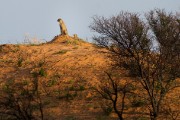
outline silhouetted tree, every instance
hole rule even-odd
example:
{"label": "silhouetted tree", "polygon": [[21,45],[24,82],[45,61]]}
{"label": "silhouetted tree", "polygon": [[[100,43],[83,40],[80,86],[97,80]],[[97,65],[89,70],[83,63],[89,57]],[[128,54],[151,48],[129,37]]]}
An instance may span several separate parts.
{"label": "silhouetted tree", "polygon": [[127,98],[125,98],[129,95],[135,94],[132,92],[134,89],[134,85],[130,82],[117,79],[116,80],[112,78],[112,75],[108,73],[106,73],[108,77],[107,79],[103,80],[103,81],[95,90],[100,94],[103,99],[110,101],[115,112],[118,116],[120,120],[123,120],[123,116],[125,107],[127,104]]}
{"label": "silhouetted tree", "polygon": [[34,114],[35,110],[40,110],[41,120],[43,120],[43,113],[42,102],[37,90],[34,89],[35,84],[30,83],[32,82],[26,81],[24,80],[19,82],[14,80],[7,80],[2,86],[0,89],[1,90],[0,101],[0,113],[3,114],[4,114],[12,119],[25,120],[29,120],[36,119],[35,115]]}
{"label": "silhouetted tree", "polygon": [[93,37],[98,45],[107,48],[112,54],[112,58],[118,66],[125,68],[129,71],[129,75],[136,78],[138,82],[140,82],[146,93],[148,97],[150,116],[152,120],[156,120],[160,113],[160,107],[167,93],[174,88],[177,87],[177,78],[180,77],[180,60],[180,43],[180,19],[175,15],[171,13],[168,14],[161,10],[155,10],[149,12],[146,16],[148,23],[146,23],[140,19],[139,15],[134,13],[122,12],[119,15],[108,18],[102,17],[97,16],[93,18],[94,22],[90,25],[90,29],[98,33],[98,35]]}

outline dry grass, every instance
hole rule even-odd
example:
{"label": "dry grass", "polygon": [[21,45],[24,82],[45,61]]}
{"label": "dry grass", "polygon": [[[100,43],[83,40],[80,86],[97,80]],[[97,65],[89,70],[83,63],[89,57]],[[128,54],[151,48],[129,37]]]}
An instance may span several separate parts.
{"label": "dry grass", "polygon": [[[94,46],[93,44],[88,43],[81,40],[75,40],[71,37],[67,36],[60,36],[54,38],[51,43],[42,44],[37,46],[35,45],[31,46],[27,45],[0,45],[0,82],[2,86],[5,81],[12,79],[18,81],[26,80],[30,80],[34,78],[34,75],[37,75],[39,84],[39,90],[43,99],[45,118],[49,119],[60,120],[83,120],[87,119],[92,120],[105,120],[116,119],[116,115],[112,114],[109,116],[105,116],[98,102],[99,99],[94,91],[93,87],[97,85],[97,84],[104,74],[103,70],[106,71],[110,68],[111,62],[106,53],[107,51]],[[180,95],[176,90],[173,95],[177,98]],[[175,107],[180,107],[179,104]]]}

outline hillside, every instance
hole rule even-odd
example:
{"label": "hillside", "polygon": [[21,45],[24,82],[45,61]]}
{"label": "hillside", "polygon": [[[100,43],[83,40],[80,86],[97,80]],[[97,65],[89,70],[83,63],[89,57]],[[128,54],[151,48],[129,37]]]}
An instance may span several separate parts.
{"label": "hillside", "polygon": [[[79,39],[74,39],[73,37],[65,36],[59,36],[54,38],[51,42],[43,44],[37,45],[32,44],[28,45],[20,45],[22,44],[15,45],[9,44],[0,46],[0,76],[1,86],[3,86],[5,82],[13,80],[17,82],[24,81],[28,81],[34,78],[33,74],[38,73],[39,91],[41,91],[43,98],[43,102],[46,103],[44,108],[45,118],[52,119],[62,120],[67,119],[72,117],[76,117],[79,119],[91,119],[96,118],[103,113],[99,107],[98,108],[97,102],[93,102],[93,89],[91,89],[102,75],[108,69],[110,61],[106,55],[106,50],[99,48],[92,44],[86,42]],[[70,97],[67,98],[68,94]]]}
{"label": "hillside", "polygon": [[[51,42],[35,45],[37,44],[6,44],[0,46],[0,86],[1,94],[0,99],[1,99],[0,103],[7,99],[11,100],[12,94],[15,99],[22,99],[19,104],[22,106],[27,104],[28,98],[26,98],[27,91],[24,92],[23,90],[33,91],[34,84],[36,84],[36,91],[38,95],[37,100],[32,102],[34,111],[36,111],[32,113],[40,118],[40,113],[36,108],[40,107],[35,104],[41,102],[43,107],[44,119],[47,120],[116,120],[117,116],[113,113],[108,116],[107,117],[108,111],[103,112],[101,104],[102,99],[97,94],[94,89],[100,82],[100,80],[104,80],[104,76],[106,76],[104,72],[110,70],[112,62],[109,57],[108,52],[106,49],[98,47],[95,45],[84,41],[78,38],[71,37],[66,35],[64,36],[56,36]],[[176,90],[167,96],[167,100],[169,103],[169,107],[172,103],[173,109],[178,111],[179,105],[179,89],[174,89]],[[5,111],[2,107],[0,110],[0,118],[5,119],[13,119],[12,117],[7,115],[1,114],[3,111],[8,113],[13,111],[11,108],[10,111]],[[132,113],[133,109],[136,112],[148,110],[146,106],[143,108],[138,108],[140,107],[130,109]],[[127,120],[139,120],[142,119],[138,117],[130,116],[126,115]],[[123,74],[126,72],[121,70],[116,76],[120,73]],[[170,98],[174,97],[173,101],[169,101],[168,97]],[[176,112],[172,113],[175,117]],[[143,120],[149,119],[147,118],[142,118]],[[138,92],[143,95],[142,91]],[[25,98],[20,98],[25,95]],[[8,104],[10,103],[8,100]]]}
{"label": "hillside", "polygon": [[43,68],[45,69],[47,74],[46,78],[47,78],[54,75],[55,74],[63,74],[61,77],[68,79],[67,76],[71,79],[76,78],[78,77],[83,78],[90,82],[92,78],[93,80],[98,79],[97,76],[100,75],[99,71],[103,69],[105,70],[107,68],[109,60],[106,55],[106,54],[103,53],[108,52],[102,49],[100,49],[92,44],[79,40],[73,40],[71,37],[69,38],[64,37],[60,36],[53,42],[39,45],[5,45],[1,45],[0,48],[1,53],[0,54],[0,67],[1,65],[0,72],[4,74],[0,74],[0,79],[6,80],[12,78],[16,78],[21,79],[24,77],[30,77],[33,72],[37,70],[38,63],[39,64],[43,64]]}

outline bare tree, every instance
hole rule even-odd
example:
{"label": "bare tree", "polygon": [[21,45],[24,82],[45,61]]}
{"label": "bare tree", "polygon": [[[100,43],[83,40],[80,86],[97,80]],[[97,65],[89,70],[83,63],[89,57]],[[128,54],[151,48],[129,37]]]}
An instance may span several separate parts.
{"label": "bare tree", "polygon": [[[180,30],[179,32],[180,25],[179,18],[172,14],[167,14],[163,11],[159,10],[155,10],[148,13],[147,18],[149,24],[147,24],[142,20],[140,18],[138,14],[125,12],[121,12],[119,15],[108,18],[100,17],[97,16],[93,18],[94,22],[90,25],[90,29],[100,34],[98,36],[94,36],[94,40],[95,40],[97,44],[108,49],[112,54],[112,58],[118,66],[125,68],[129,71],[129,76],[136,77],[137,81],[141,84],[145,91],[143,92],[147,93],[149,105],[150,116],[152,120],[156,120],[160,113],[160,108],[161,104],[164,100],[164,98],[168,92],[177,86],[176,81],[179,76],[180,78],[180,67],[176,66],[180,66],[179,47],[180,35],[179,37]],[[155,43],[158,48],[154,49]],[[167,19],[167,23],[165,22]]]}
{"label": "bare tree", "polygon": [[123,116],[125,107],[127,104],[127,99],[126,97],[131,94],[131,95],[135,93],[132,92],[134,88],[133,86],[134,86],[131,82],[119,80],[119,79],[117,80],[113,79],[111,74],[107,73],[106,73],[108,77],[106,80],[103,80],[103,84],[102,82],[95,90],[100,94],[102,98],[111,102],[112,104],[112,108],[113,108],[115,112],[118,116],[120,120],[123,120]]}

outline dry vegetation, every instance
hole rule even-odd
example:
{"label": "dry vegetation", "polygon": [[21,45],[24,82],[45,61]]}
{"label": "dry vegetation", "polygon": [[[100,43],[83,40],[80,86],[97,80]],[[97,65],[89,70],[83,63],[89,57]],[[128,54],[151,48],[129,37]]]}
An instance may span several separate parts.
{"label": "dry vegetation", "polygon": [[[103,100],[94,88],[100,85],[108,83],[108,77],[105,72],[105,71],[112,74],[112,78],[118,80],[120,85],[124,85],[128,83],[132,87],[130,90],[136,91],[137,88],[133,88],[131,84],[127,81],[132,80],[127,76],[126,71],[110,71],[112,62],[109,58],[109,55],[107,50],[100,48],[92,44],[79,40],[73,40],[73,38],[65,36],[61,36],[54,38],[54,42],[37,45],[7,45],[0,45],[0,68],[1,76],[0,74],[1,90],[1,105],[0,114],[2,119],[42,119],[41,114],[40,106],[42,107],[43,119],[77,120],[92,119],[96,120],[113,119],[117,119],[116,115],[113,111],[113,109],[109,102]],[[126,101],[129,107],[134,106],[129,110],[125,110],[127,119],[148,119],[148,111],[146,106],[142,107],[144,101],[137,97],[127,95],[130,99]],[[170,100],[166,109],[167,114],[171,114],[174,116],[179,113],[178,109],[179,105],[178,103],[179,99],[179,91],[175,90],[168,96],[175,98]],[[22,118],[25,111],[29,112],[30,118]],[[20,113],[17,113],[18,109],[15,107],[19,106],[21,108]],[[140,117],[142,113],[147,117]]]}
{"label": "dry vegetation", "polygon": [[[32,117],[41,118],[40,113],[38,107],[37,101],[41,100],[43,107],[44,119],[60,119],[64,120],[75,119],[95,119],[99,117],[103,114],[98,103],[94,98],[94,92],[93,88],[100,78],[101,74],[105,74],[101,71],[108,69],[110,62],[106,55],[106,50],[98,48],[94,45],[80,40],[75,40],[71,37],[67,36],[59,36],[54,39],[53,42],[44,44],[36,45],[32,44],[26,45],[13,45],[9,44],[0,46],[0,65],[1,99],[1,103],[6,102],[14,102],[22,97],[22,100],[18,101],[17,102],[22,109],[27,106],[21,106],[21,104],[25,104],[26,100],[30,99],[28,96],[34,95],[37,98],[33,98],[31,102],[32,112]],[[8,119],[15,118],[10,113],[14,114],[17,110],[10,109],[11,106],[7,106],[3,103],[1,109],[0,114],[2,119]],[[13,95],[12,101],[7,101],[9,96],[10,99]],[[32,91],[38,92],[38,95],[33,92]],[[28,90],[31,93],[27,93]],[[20,116],[19,113],[15,113]]]}

